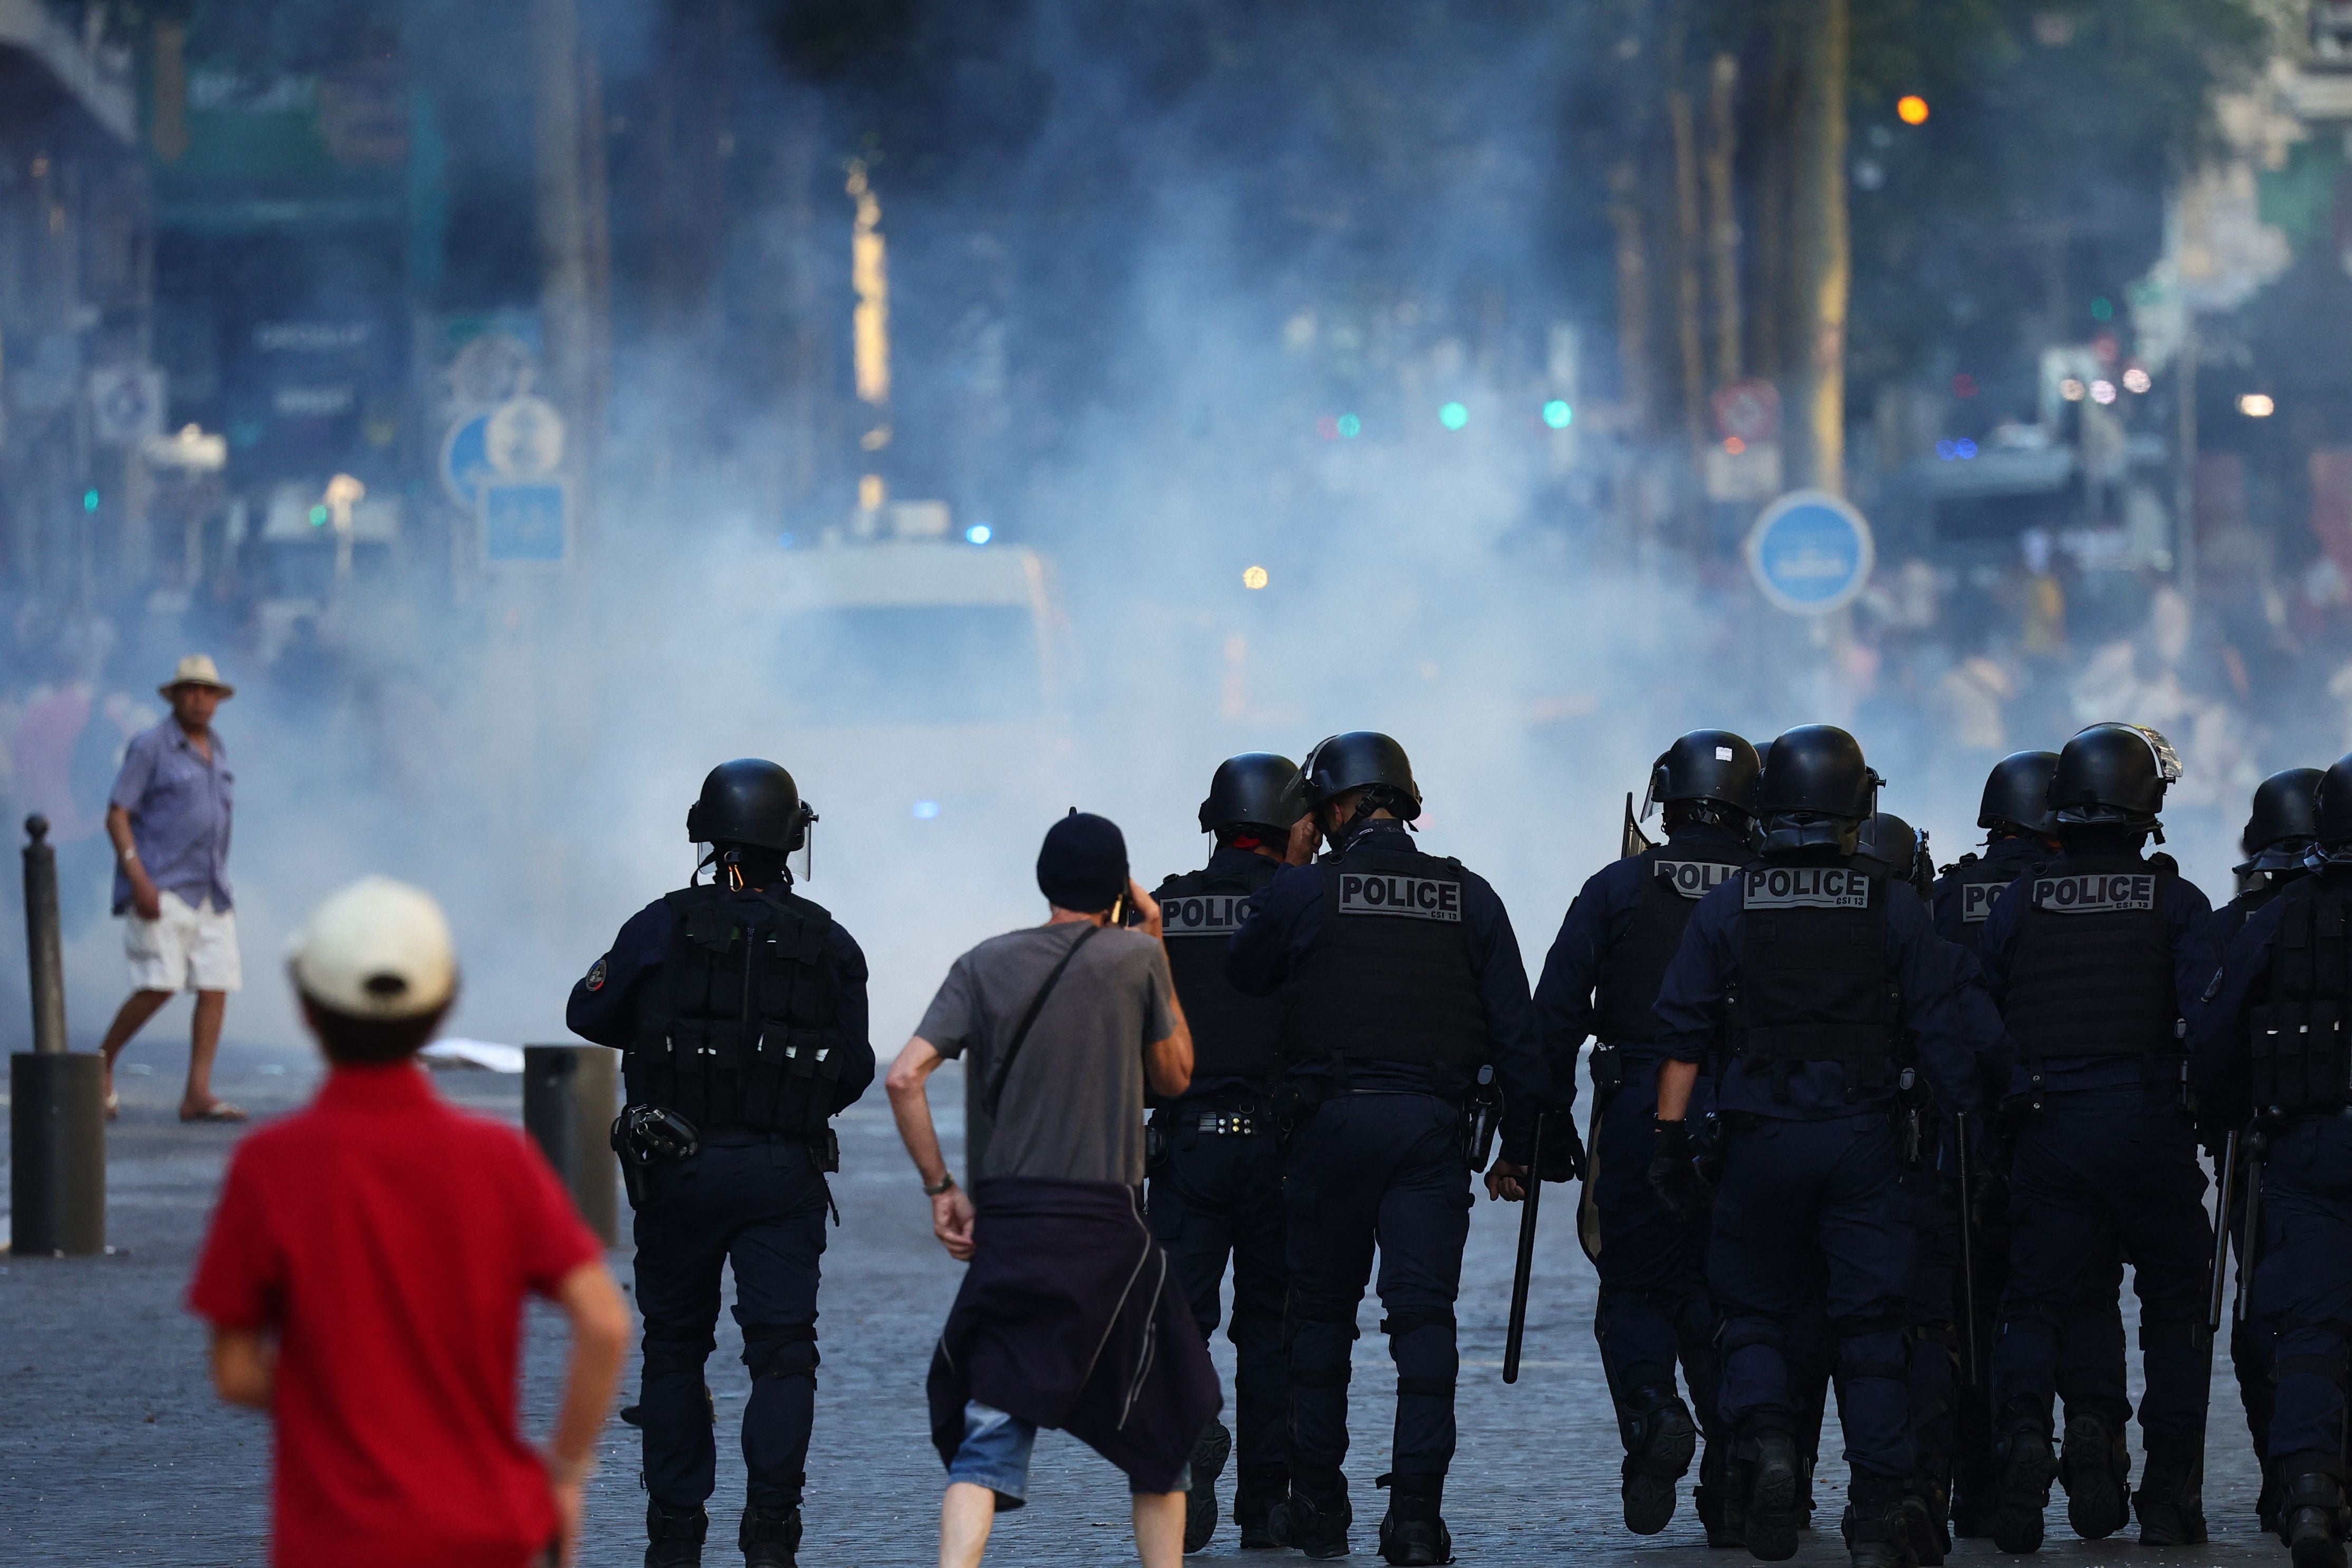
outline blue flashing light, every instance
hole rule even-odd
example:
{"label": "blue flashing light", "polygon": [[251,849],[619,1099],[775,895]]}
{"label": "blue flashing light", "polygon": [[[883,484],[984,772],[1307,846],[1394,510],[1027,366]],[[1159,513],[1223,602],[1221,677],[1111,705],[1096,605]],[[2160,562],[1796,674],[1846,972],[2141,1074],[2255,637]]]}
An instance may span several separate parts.
{"label": "blue flashing light", "polygon": [[1439,422],[1448,431],[1458,431],[1465,427],[1469,420],[1469,412],[1465,405],[1457,400],[1444,405],[1439,411]]}
{"label": "blue flashing light", "polygon": [[992,528],[985,523],[976,523],[966,530],[964,535],[968,542],[975,546],[987,544],[992,538]]}
{"label": "blue flashing light", "polygon": [[1566,429],[1571,425],[1573,416],[1572,406],[1566,400],[1553,399],[1544,405],[1541,412],[1544,422],[1549,427],[1555,430]]}
{"label": "blue flashing light", "polygon": [[1979,446],[1972,438],[1962,438],[1939,440],[1936,448],[1937,458],[1943,461],[1971,460],[1979,455]]}
{"label": "blue flashing light", "polygon": [[940,804],[935,800],[925,799],[915,802],[912,807],[912,815],[916,819],[927,821],[936,819],[940,814]]}
{"label": "blue flashing light", "polygon": [[780,533],[777,537],[777,543],[780,548],[789,550],[793,548],[795,543],[795,536],[792,531],[786,531]]}
{"label": "blue flashing light", "polygon": [[1360,416],[1352,413],[1340,416],[1337,421],[1337,432],[1342,438],[1354,439],[1361,435],[1362,422]]}

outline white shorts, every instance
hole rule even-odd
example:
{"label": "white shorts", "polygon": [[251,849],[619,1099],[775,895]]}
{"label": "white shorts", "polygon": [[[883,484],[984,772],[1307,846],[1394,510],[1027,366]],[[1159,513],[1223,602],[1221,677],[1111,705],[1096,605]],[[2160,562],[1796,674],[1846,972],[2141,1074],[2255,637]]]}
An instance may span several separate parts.
{"label": "white shorts", "polygon": [[160,894],[160,918],[148,921],[133,912],[125,917],[125,947],[134,990],[176,993],[183,990],[233,992],[241,989],[241,966],[233,910],[215,910],[208,895],[199,907],[191,907],[176,893],[166,889]]}

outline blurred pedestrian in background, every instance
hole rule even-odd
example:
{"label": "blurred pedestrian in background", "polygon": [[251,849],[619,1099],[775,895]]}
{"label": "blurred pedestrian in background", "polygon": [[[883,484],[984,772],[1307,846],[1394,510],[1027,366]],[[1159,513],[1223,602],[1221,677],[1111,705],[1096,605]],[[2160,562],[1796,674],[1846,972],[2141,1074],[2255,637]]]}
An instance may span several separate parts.
{"label": "blurred pedestrian in background", "polygon": [[241,970],[226,865],[230,839],[234,779],[212,721],[221,702],[233,695],[209,655],[184,656],[161,690],[173,712],[131,741],[104,820],[118,859],[112,910],[126,920],[125,942],[133,989],[110,1026],[101,1047],[106,1065],[105,1104],[110,1118],[119,1110],[111,1077],[114,1062],[140,1028],[180,990],[196,991],[188,1074],[179,1113],[183,1121],[241,1121],[246,1113],[212,1094],[210,1080],[229,993],[241,988]]}
{"label": "blurred pedestrian in background", "polygon": [[[952,1257],[971,1261],[932,1361],[929,1386],[932,1436],[950,1474],[941,1512],[941,1568],[971,1568],[981,1562],[996,1511],[1023,1507],[1032,1447],[1039,1426],[1069,1431],[1129,1475],[1137,1545],[1145,1568],[1175,1568],[1182,1555],[1190,1462],[1196,1441],[1222,1405],[1218,1381],[1182,1288],[1142,1214],[1145,1092],[1181,1097],[1192,1076],[1192,1043],[1167,963],[1160,906],[1132,882],[1122,833],[1104,817],[1073,812],[1046,834],[1035,874],[1051,910],[1046,923],[994,937],[959,958],[886,1080],[898,1124],[932,1203],[935,1233]],[[966,1096],[984,1106],[992,1130],[984,1148],[971,1151],[973,1190],[967,1197],[947,1169],[931,1117],[925,1083],[944,1059],[966,1058]],[[1120,924],[1122,897],[1142,914],[1139,930]]]}
{"label": "blurred pedestrian in background", "polygon": [[[436,901],[414,888],[372,876],[329,898],[299,932],[289,965],[305,1018],[332,1069],[311,1106],[248,1137],[234,1153],[189,1296],[189,1308],[212,1324],[212,1375],[225,1401],[272,1412],[275,1424],[273,1562],[279,1568],[514,1567],[572,1560],[586,1478],[625,1356],[630,1317],[592,1235],[543,1157],[520,1131],[447,1107],[412,1058],[434,1037],[456,994],[457,967],[446,921]],[[553,1300],[569,1317],[573,1342],[562,1404],[544,1454],[534,1454],[517,1428],[517,1404],[525,1293]]]}

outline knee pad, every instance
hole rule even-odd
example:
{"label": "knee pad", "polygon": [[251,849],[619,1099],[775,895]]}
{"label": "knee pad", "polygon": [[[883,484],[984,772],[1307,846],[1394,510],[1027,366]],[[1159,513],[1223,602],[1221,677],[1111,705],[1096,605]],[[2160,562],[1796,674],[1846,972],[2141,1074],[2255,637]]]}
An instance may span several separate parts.
{"label": "knee pad", "polygon": [[1339,1331],[1345,1340],[1350,1343],[1361,1336],[1353,1306],[1322,1302],[1295,1296],[1286,1305],[1285,1343],[1295,1342],[1301,1329],[1310,1325]]}
{"label": "knee pad", "polygon": [[1867,1317],[1839,1320],[1832,1325],[1836,1341],[1836,1372],[1841,1380],[1874,1377],[1907,1381],[1908,1366],[1900,1319]]}
{"label": "knee pad", "polygon": [[754,1382],[799,1377],[814,1384],[820,1356],[816,1344],[816,1332],[814,1323],[775,1325],[755,1325],[745,1328],[742,1360]]}
{"label": "knee pad", "polygon": [[2307,1354],[2278,1356],[2271,1367],[2271,1381],[2275,1384],[2293,1374],[2321,1377],[2342,1392],[2347,1387],[2348,1373],[2352,1373],[2344,1355]]}
{"label": "knee pad", "polygon": [[1393,1352],[1393,1342],[1424,1328],[1442,1327],[1451,1335],[1456,1328],[1455,1314],[1450,1306],[1440,1310],[1414,1312],[1394,1312],[1383,1317],[1380,1326],[1381,1331],[1391,1340]]}
{"label": "knee pad", "polygon": [[690,1328],[647,1319],[645,1324],[642,1340],[644,1370],[648,1374],[689,1372],[699,1377],[705,1362],[716,1346],[715,1337],[709,1327]]}
{"label": "knee pad", "polygon": [[1788,1352],[1787,1336],[1779,1325],[1766,1319],[1738,1318],[1726,1320],[1719,1329],[1717,1341],[1718,1358],[1727,1362],[1738,1351],[1758,1347],[1769,1348],[1786,1357]]}

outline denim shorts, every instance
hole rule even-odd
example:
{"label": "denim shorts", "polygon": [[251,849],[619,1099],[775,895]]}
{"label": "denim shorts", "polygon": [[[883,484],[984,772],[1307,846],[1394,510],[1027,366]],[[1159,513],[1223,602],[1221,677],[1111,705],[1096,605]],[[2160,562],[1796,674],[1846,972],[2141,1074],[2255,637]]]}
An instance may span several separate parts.
{"label": "denim shorts", "polygon": [[[1029,1468],[1037,1430],[1034,1424],[972,1399],[964,1406],[965,1435],[949,1468],[949,1481],[985,1486],[997,1494],[996,1508],[1004,1512],[1024,1506]],[[1181,1472],[1175,1490],[1189,1490],[1189,1469]],[[1144,1491],[1130,1479],[1130,1491]]]}

